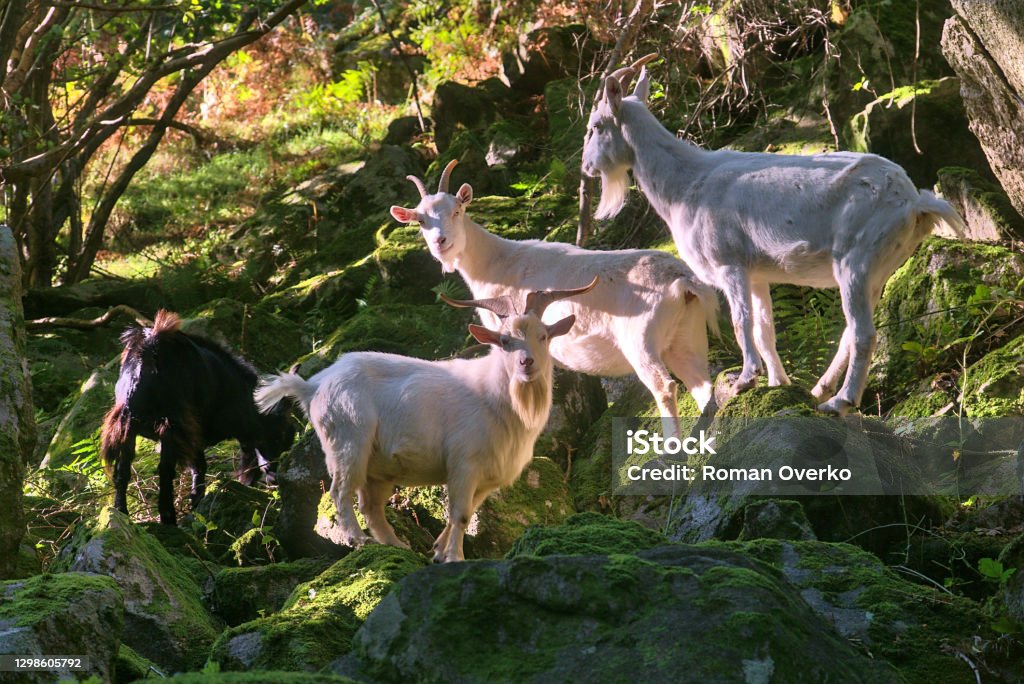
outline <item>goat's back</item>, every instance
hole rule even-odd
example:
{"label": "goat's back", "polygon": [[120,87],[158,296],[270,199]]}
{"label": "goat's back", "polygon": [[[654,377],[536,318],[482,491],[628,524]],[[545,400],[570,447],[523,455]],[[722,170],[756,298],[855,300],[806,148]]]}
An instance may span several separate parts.
{"label": "goat's back", "polygon": [[159,317],[152,328],[131,328],[122,335],[123,348],[121,372],[115,389],[115,403],[126,406],[140,434],[153,438],[156,424],[167,421],[190,425],[196,421],[207,444],[235,436],[233,426],[248,422],[256,413],[251,396],[257,380],[257,373],[253,367],[215,342],[182,332],[178,326],[162,325]]}

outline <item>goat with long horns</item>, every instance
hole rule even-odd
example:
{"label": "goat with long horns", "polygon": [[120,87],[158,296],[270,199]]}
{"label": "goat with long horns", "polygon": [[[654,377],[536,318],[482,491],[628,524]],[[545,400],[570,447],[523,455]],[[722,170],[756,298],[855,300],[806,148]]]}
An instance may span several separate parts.
{"label": "goat with long horns", "polygon": [[480,342],[492,346],[487,357],[431,362],[392,354],[361,352],[347,354],[307,381],[292,372],[265,378],[254,395],[261,410],[270,411],[283,399],[293,397],[304,410],[320,440],[332,480],[330,489],[346,544],[357,546],[370,540],[356,523],[351,497],[358,492],[359,506],[374,540],[408,549],[385,518],[384,507],[397,484],[412,486],[448,484],[448,524],[433,546],[435,561],[463,560],[463,537],[472,516],[490,493],[515,481],[532,458],[534,443],[547,421],[551,405],[552,365],[548,342],[570,331],[576,318],[570,315],[548,326],[540,320],[546,307],[560,299],[586,294],[597,285],[596,277],[586,288],[539,293],[529,298],[524,313],[518,314],[504,303],[456,303],[461,306],[492,306],[507,315],[498,331],[471,324],[468,331]]}

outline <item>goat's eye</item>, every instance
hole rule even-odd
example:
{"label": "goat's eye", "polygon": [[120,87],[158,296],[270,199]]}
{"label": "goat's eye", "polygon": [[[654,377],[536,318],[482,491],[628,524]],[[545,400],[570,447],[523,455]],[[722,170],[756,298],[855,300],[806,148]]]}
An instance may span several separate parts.
{"label": "goat's eye", "polygon": [[511,341],[508,335],[502,335],[500,338],[500,342],[502,347],[507,349],[509,346]]}
{"label": "goat's eye", "polygon": [[548,338],[546,334],[542,334],[539,339],[540,342],[544,342],[547,341]]}

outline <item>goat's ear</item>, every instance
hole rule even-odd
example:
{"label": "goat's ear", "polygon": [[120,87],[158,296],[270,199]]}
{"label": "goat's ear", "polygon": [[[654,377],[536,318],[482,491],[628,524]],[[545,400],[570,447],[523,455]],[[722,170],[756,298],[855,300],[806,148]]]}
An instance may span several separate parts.
{"label": "goat's ear", "polygon": [[470,333],[479,343],[501,346],[500,334],[482,326],[471,324],[467,327]]}
{"label": "goat's ear", "polygon": [[473,192],[472,188],[468,183],[464,183],[460,187],[455,195],[462,205],[466,205],[470,204],[473,198]]}
{"label": "goat's ear", "polygon": [[634,89],[633,95],[641,102],[646,104],[649,97],[651,84],[646,67],[645,65],[641,70],[640,76]]}
{"label": "goat's ear", "polygon": [[397,220],[403,223],[410,223],[418,221],[418,216],[416,211],[395,205],[390,208],[391,215]]}
{"label": "goat's ear", "polygon": [[574,324],[576,319],[575,315],[570,315],[551,325],[546,326],[549,338],[557,337],[565,334],[569,332]]}
{"label": "goat's ear", "polygon": [[611,76],[605,79],[604,86],[604,100],[613,116],[617,117],[620,109],[623,92],[623,88],[621,82],[616,78]]}

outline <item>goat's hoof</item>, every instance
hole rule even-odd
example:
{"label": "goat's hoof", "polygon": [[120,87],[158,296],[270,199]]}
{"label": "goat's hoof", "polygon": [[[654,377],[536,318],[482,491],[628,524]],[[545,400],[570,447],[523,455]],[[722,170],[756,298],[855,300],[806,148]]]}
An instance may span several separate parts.
{"label": "goat's hoof", "polygon": [[358,549],[368,544],[377,543],[371,537],[363,535],[359,536],[352,536],[346,539],[345,544],[346,545],[354,549]]}
{"label": "goat's hoof", "polygon": [[834,396],[834,390],[820,384],[817,384],[811,391],[812,397],[817,401],[822,403],[826,402]]}
{"label": "goat's hoof", "polygon": [[835,415],[841,417],[846,415],[855,405],[838,397],[834,397],[829,400],[821,404],[816,408],[820,412]]}
{"label": "goat's hoof", "polygon": [[733,384],[733,391],[735,395],[753,388],[757,383],[757,375],[745,377],[741,375]]}

